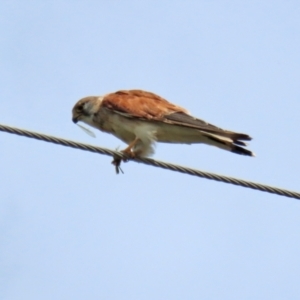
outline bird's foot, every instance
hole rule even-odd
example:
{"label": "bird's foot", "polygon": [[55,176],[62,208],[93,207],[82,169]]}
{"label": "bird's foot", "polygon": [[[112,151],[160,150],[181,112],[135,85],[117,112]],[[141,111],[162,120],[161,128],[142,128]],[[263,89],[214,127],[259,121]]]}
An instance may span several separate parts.
{"label": "bird's foot", "polygon": [[121,151],[119,151],[125,155],[125,156],[126,157],[121,159],[125,162],[128,162],[129,159],[133,159],[137,156],[135,154],[131,149],[127,148],[125,149]]}
{"label": "bird's foot", "polygon": [[128,162],[130,158],[131,159],[134,159],[136,157],[134,152],[130,151],[132,150],[127,148],[121,151],[120,152],[124,154],[127,157],[121,158],[117,156],[113,158],[112,164],[115,166],[116,174],[119,174],[120,172],[120,170],[123,175],[124,173],[120,166],[122,161],[124,162]]}

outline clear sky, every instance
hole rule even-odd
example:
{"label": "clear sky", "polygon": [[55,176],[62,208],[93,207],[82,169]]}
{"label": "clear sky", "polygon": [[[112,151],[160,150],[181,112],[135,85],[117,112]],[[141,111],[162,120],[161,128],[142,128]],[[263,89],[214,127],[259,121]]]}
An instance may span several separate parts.
{"label": "clear sky", "polygon": [[[94,130],[98,138],[92,139],[71,122],[71,110],[77,99],[90,95],[101,95],[121,89],[139,88],[154,92],[177,104],[185,107],[194,115],[220,127],[250,134],[254,138],[248,147],[256,153],[256,158],[244,157],[204,145],[191,146],[158,144],[154,158],[199,169],[300,191],[299,177],[300,165],[299,117],[300,105],[300,1],[146,1],[73,1],[0,1],[0,92],[1,114],[0,123],[114,149],[125,145],[114,137]],[[0,184],[0,299],[121,299],[299,299],[300,289],[300,201],[185,175],[130,162],[123,165],[124,175],[116,175],[111,164],[111,158],[0,132],[1,179]]]}

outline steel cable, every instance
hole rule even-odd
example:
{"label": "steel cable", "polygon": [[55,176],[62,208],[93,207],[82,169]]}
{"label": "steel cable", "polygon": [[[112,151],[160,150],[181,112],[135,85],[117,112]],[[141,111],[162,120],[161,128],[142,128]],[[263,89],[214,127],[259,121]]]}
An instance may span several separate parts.
{"label": "steel cable", "polygon": [[[217,181],[228,183],[235,185],[270,193],[297,199],[300,199],[300,193],[266,185],[252,182],[231,177],[216,174],[185,167],[156,160],[148,158],[137,158],[128,160],[149,165],[190,175]],[[56,137],[51,136],[17,128],[12,127],[0,124],[0,131],[27,137],[69,147],[106,155],[111,156],[115,158],[122,158],[126,159],[127,157],[120,152],[104,148],[81,143]]]}

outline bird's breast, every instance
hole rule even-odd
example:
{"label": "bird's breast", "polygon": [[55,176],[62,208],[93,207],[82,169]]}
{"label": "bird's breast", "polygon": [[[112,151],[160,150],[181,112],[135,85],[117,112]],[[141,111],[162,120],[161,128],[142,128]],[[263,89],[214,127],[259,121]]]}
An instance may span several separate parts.
{"label": "bird's breast", "polygon": [[114,135],[123,141],[128,144],[134,140],[135,136],[133,132],[134,132],[134,127],[132,123],[132,120],[117,114],[111,112],[106,110],[101,110],[94,116],[93,120],[93,124],[92,126],[97,128],[104,132],[109,133]]}

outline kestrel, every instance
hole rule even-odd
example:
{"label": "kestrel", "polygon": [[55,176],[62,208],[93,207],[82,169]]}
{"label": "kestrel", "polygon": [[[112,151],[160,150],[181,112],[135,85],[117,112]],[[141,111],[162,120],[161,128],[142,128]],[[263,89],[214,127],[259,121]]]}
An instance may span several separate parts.
{"label": "kestrel", "polygon": [[104,132],[112,134],[123,141],[128,145],[122,152],[127,156],[131,158],[138,157],[147,157],[154,153],[154,147],[155,142],[188,144],[203,143],[214,146],[238,154],[250,156],[254,156],[254,153],[242,147],[247,145],[244,141],[252,140],[250,136],[246,134],[234,132],[222,129],[190,115],[186,109],[171,103],[159,96],[153,93],[140,90],[122,90],[102,96],[91,96],[83,98],[76,103],[72,111],[72,119],[74,123],[81,121]]}

